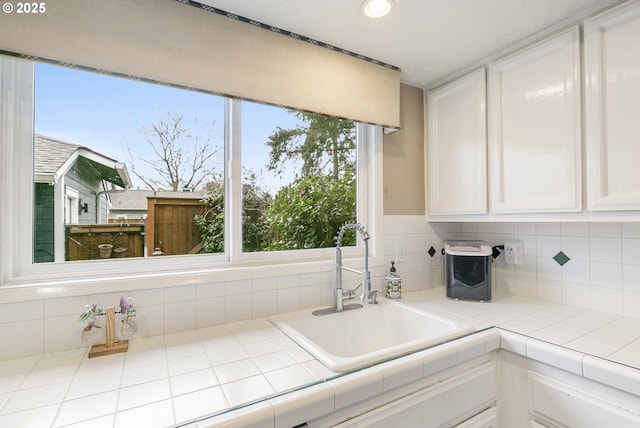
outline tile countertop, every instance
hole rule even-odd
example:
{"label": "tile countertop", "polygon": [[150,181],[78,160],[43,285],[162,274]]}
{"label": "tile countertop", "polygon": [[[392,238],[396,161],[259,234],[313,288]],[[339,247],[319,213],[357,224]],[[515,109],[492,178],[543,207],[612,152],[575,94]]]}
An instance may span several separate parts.
{"label": "tile countertop", "polygon": [[640,370],[640,318],[633,318],[581,308],[497,293],[489,303],[458,301],[447,299],[442,288],[410,293],[403,297],[403,303],[450,319],[467,323],[479,330],[493,326],[576,351],[608,360]]}
{"label": "tile countertop", "polygon": [[[128,353],[88,359],[84,349],[0,361],[0,426],[42,427],[85,426],[108,427],[141,426],[166,426],[180,424],[304,385],[317,383],[339,374],[328,370],[264,318],[131,341]],[[544,353],[545,346],[560,345],[569,353],[560,364],[570,371],[582,370],[583,358],[596,357],[590,366],[596,377],[603,358],[621,364],[623,368],[640,369],[640,319],[631,318],[515,296],[496,295],[491,303],[455,301],[447,299],[442,288],[404,294],[402,303],[451,319],[467,323],[479,330],[497,326],[507,332],[503,339],[503,347],[523,347],[522,354]],[[609,376],[610,371],[603,369],[604,376]]]}

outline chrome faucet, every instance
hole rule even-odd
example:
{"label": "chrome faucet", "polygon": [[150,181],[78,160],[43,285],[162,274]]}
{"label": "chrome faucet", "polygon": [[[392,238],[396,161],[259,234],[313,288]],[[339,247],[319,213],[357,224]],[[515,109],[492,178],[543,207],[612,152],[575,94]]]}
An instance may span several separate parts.
{"label": "chrome faucet", "polygon": [[[377,294],[379,290],[371,291],[371,283],[368,262],[368,242],[370,236],[361,224],[348,223],[343,225],[339,231],[337,238],[336,251],[336,304],[335,311],[344,311],[344,306],[343,301],[354,298],[356,290],[361,286],[363,287],[360,297],[361,302],[377,303]],[[360,234],[365,246],[365,252],[364,256],[365,260],[364,270],[360,271],[347,267],[342,264],[342,252],[341,247],[344,234],[347,229],[356,229]],[[362,275],[362,283],[354,289],[343,290],[342,283],[342,270],[350,271]]]}

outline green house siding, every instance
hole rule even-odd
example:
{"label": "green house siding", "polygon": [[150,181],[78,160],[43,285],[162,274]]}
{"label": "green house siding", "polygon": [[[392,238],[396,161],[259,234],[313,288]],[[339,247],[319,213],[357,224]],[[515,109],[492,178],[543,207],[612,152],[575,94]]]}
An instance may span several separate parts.
{"label": "green house siding", "polygon": [[54,186],[44,183],[35,183],[34,233],[34,263],[54,262]]}

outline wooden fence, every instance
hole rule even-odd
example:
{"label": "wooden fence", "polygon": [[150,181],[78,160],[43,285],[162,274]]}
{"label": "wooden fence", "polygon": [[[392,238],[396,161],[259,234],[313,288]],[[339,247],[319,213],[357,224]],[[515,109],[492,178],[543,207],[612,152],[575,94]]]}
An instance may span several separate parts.
{"label": "wooden fence", "polygon": [[66,261],[89,260],[130,257],[144,257],[144,242],[145,228],[144,224],[123,224],[74,225],[65,225],[66,243]]}
{"label": "wooden fence", "polygon": [[148,197],[147,202],[147,222],[146,245],[149,256],[158,249],[165,255],[197,254],[202,248],[202,240],[200,232],[194,221],[194,216],[204,212],[204,206],[199,198],[178,198]]}

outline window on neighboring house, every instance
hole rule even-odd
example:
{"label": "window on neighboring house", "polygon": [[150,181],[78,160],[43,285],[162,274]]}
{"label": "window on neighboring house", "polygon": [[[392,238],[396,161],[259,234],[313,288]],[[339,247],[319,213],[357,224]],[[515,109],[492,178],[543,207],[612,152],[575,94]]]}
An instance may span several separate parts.
{"label": "window on neighboring house", "polygon": [[65,189],[65,198],[66,200],[64,216],[65,214],[65,225],[78,225],[79,212],[81,209],[79,198],[79,192],[75,189],[71,188],[67,186]]}
{"label": "window on neighboring house", "polygon": [[[366,162],[358,162],[368,156],[361,125],[355,122],[244,101],[229,100],[215,95],[36,62],[35,73],[34,203],[33,208],[34,235],[31,253],[34,262],[138,258],[157,260],[151,253],[167,255],[200,255],[216,262],[232,262],[248,255],[269,254],[267,260],[284,251],[306,250],[306,254],[325,254],[312,251],[334,246],[337,229],[345,222],[365,221],[367,210]],[[64,197],[64,217],[57,223],[57,197]],[[97,250],[105,244],[112,246],[108,256]],[[346,235],[344,245],[355,245],[355,236]],[[42,180],[48,171],[55,175],[56,180]],[[52,207],[54,215],[43,216],[46,206]],[[63,244],[42,244],[63,237]],[[57,153],[56,163],[48,156],[47,150]],[[180,265],[179,259],[165,262]],[[4,61],[25,61],[4,57]]]}

